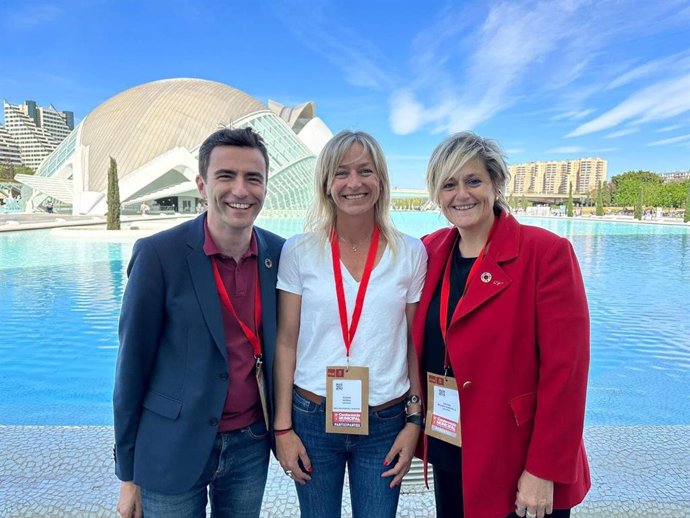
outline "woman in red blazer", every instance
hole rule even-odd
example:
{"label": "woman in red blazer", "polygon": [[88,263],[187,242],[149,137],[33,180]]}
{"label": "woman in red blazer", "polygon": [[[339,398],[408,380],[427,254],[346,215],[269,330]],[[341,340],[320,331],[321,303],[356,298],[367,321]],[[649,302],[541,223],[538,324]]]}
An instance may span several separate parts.
{"label": "woman in red blazer", "polygon": [[590,486],[589,468],[582,439],[589,358],[589,317],[585,291],[577,260],[569,241],[545,230],[520,224],[511,216],[504,195],[509,174],[499,145],[468,132],[453,135],[436,148],[428,166],[427,183],[432,198],[452,225],[423,238],[429,258],[426,281],[414,323],[413,336],[420,365],[427,409],[426,433],[418,453],[433,466],[438,517],[499,518],[514,516],[533,518],[569,516],[570,508],[582,501]]}

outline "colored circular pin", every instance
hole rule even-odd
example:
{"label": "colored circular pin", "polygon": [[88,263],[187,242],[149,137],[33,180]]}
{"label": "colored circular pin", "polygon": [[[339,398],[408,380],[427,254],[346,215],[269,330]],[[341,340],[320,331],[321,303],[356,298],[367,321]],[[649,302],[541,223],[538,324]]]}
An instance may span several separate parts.
{"label": "colored circular pin", "polygon": [[265,260],[265,264],[266,268],[272,268],[272,263],[271,259],[267,258]]}
{"label": "colored circular pin", "polygon": [[484,283],[488,283],[491,281],[492,277],[492,275],[488,272],[483,272],[480,277],[481,281]]}

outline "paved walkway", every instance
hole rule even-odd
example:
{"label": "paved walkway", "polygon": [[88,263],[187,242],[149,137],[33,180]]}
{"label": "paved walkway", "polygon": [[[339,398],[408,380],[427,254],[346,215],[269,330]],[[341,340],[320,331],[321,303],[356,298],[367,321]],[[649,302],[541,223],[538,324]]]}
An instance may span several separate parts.
{"label": "paved walkway", "polygon": [[[112,427],[46,427],[0,426],[0,518],[118,518],[114,510],[117,501],[118,483],[113,474],[112,445]],[[682,518],[690,515],[690,426],[648,427],[620,427],[597,426],[586,429],[586,440],[592,467],[593,488],[584,503],[573,513],[573,517],[626,517],[644,515]],[[298,518],[297,498],[292,484],[273,459],[263,505],[262,518]],[[430,518],[434,516],[433,494],[417,482],[404,484],[398,514],[401,518]],[[352,516],[348,504],[343,506],[343,518]]]}

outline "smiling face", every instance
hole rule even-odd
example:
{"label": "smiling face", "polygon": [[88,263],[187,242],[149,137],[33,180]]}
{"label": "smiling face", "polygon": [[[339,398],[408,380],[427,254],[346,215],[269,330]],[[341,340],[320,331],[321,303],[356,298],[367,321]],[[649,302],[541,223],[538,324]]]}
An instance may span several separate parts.
{"label": "smiling face", "polygon": [[469,160],[447,180],[442,183],[438,197],[442,212],[451,223],[460,230],[461,235],[466,232],[488,233],[494,220],[494,204],[497,197],[497,192],[485,165],[481,159],[475,158]]}
{"label": "smiling face", "polygon": [[336,207],[336,215],[346,215],[350,216],[363,215],[369,213],[374,214],[374,210],[380,194],[380,180],[370,153],[358,142],[354,142],[343,155],[334,175],[329,191],[330,196]]}
{"label": "smiling face", "polygon": [[266,194],[266,181],[267,177],[266,166],[263,156],[256,148],[220,145],[211,150],[205,181],[200,175],[195,179],[201,195],[208,201],[208,226],[212,236],[217,242],[236,237],[250,235],[253,224],[263,205]]}

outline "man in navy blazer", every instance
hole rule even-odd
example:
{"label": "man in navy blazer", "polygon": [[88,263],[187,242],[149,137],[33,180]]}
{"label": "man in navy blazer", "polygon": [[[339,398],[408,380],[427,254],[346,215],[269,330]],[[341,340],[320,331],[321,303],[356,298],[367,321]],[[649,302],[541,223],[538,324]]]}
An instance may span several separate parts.
{"label": "man in navy blazer", "polygon": [[123,517],[170,518],[204,517],[209,493],[214,517],[259,517],[269,461],[270,441],[265,415],[271,424],[272,374],[276,331],[276,277],[283,238],[253,226],[265,199],[268,176],[268,153],[261,137],[250,129],[219,130],[208,137],[199,150],[198,189],[209,205],[206,213],[193,220],[136,242],[128,269],[129,280],[124,294],[119,329],[120,344],[114,392],[115,464],[117,477],[122,481],[118,511]]}

